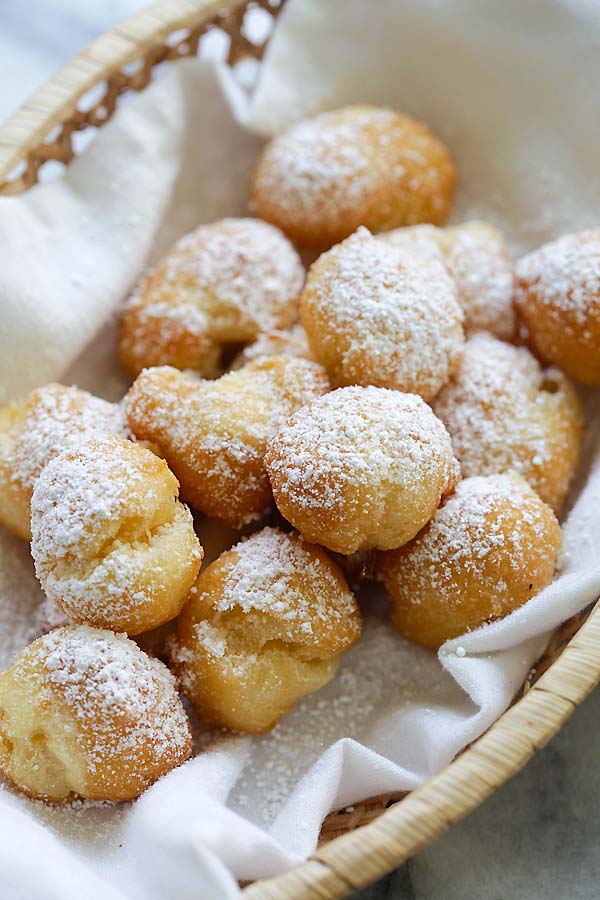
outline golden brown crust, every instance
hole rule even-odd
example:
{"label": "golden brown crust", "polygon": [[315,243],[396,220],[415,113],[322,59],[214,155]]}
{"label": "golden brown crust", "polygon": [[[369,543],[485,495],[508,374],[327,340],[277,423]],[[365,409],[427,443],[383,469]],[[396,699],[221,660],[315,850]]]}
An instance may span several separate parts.
{"label": "golden brown crust", "polygon": [[299,244],[327,247],[344,239],[362,225],[375,232],[423,222],[444,223],[452,208],[456,175],[455,168],[447,149],[423,124],[407,116],[385,109],[364,104],[326,113],[297,124],[272,140],[261,153],[253,178],[252,195],[254,209],[260,217],[276,225]]}
{"label": "golden brown crust", "polygon": [[543,369],[525,347],[517,348],[497,340],[490,335],[479,334],[466,343],[461,366],[433,403],[434,410],[448,428],[465,477],[491,474],[513,470],[520,473],[555,511],[560,509],[579,460],[583,426],[583,414],[577,394],[562,372],[555,368]]}
{"label": "golden brown crust", "polygon": [[418,254],[372,237],[365,228],[361,228],[352,236],[319,257],[310,268],[301,298],[301,319],[315,357],[325,367],[333,386],[372,385],[416,393],[428,400],[433,398],[459,364],[464,338],[462,326],[463,314],[459,306],[455,286],[438,256]]}
{"label": "golden brown crust", "polygon": [[137,379],[126,398],[125,404],[130,426],[137,437],[149,440],[157,445],[180,481],[182,497],[209,516],[222,519],[237,527],[257,519],[271,501],[271,492],[263,461],[266,446],[281,421],[295,409],[325,392],[329,386],[323,370],[316,363],[285,356],[256,359],[240,370],[229,373],[214,381],[200,381],[168,367],[145,370]]}
{"label": "golden brown crust", "polygon": [[529,344],[534,353],[544,362],[556,364],[571,378],[584,384],[600,385],[600,230],[589,230],[564,236],[525,256],[517,265],[517,288],[515,298],[517,309],[527,328]]}
{"label": "golden brown crust", "polygon": [[107,436],[112,434],[127,437],[129,433],[123,412],[119,405],[102,400],[78,388],[51,383],[31,392],[26,400],[0,408],[0,522],[20,537],[31,540],[30,503],[34,484],[46,464],[60,453],[88,439]]}
{"label": "golden brown crust", "polygon": [[340,570],[322,549],[306,544],[298,534],[267,528],[225,552],[202,573],[178,621],[177,639],[172,647],[171,660],[184,692],[193,703],[201,720],[241,731],[259,733],[269,730],[300,697],[319,689],[334,676],[340,654],[359,639],[361,628],[359,609]]}
{"label": "golden brown crust", "polygon": [[10,669],[0,675],[0,770],[29,796],[60,803],[75,797],[117,801],[133,799],[164,774],[187,759],[192,751],[189,725],[169,670],[157,660],[152,660],[123,635],[81,626],[56,629],[33,643],[19,655]]}
{"label": "golden brown crust", "polygon": [[479,221],[470,221],[457,226],[438,228],[431,225],[421,225],[393,230],[381,235],[381,239],[398,247],[427,254],[439,255],[456,286],[458,300],[465,316],[464,325],[466,335],[470,336],[480,331],[487,331],[504,340],[513,340],[516,328],[515,312],[513,307],[514,279],[513,267],[502,234],[487,223]]}
{"label": "golden brown crust", "polygon": [[350,387],[336,390],[299,410],[280,429],[269,445],[265,460],[278,509],[306,539],[346,555],[375,548],[388,549],[400,546],[412,538],[432,516],[442,497],[456,482],[457,470],[449,436],[444,426],[420,397],[376,387]]}
{"label": "golden brown crust", "polygon": [[405,547],[378,555],[378,571],[389,593],[392,621],[403,636],[436,650],[444,642],[491,621],[502,618],[523,604],[551,582],[562,540],[560,527],[553,512],[519,475],[496,475],[486,477],[465,479],[421,533]]}
{"label": "golden brown crust", "polygon": [[296,251],[283,235],[273,226],[255,219],[225,219],[197,229],[180,240],[162,260],[142,280],[124,312],[119,329],[119,355],[124,368],[135,378],[144,367],[168,365],[181,369],[192,369],[205,378],[219,375],[222,351],[229,345],[252,342],[263,331],[289,328],[296,322],[298,314],[298,297],[304,278],[304,270]]}
{"label": "golden brown crust", "polygon": [[32,501],[32,551],[39,580],[50,598],[74,621],[134,634],[147,631],[177,616],[198,573],[202,557],[202,548],[195,534],[190,511],[177,500],[178,482],[165,462],[143,447],[119,438],[108,438],[103,441],[88,441],[72,452],[63,453],[46,466],[35,486]]}
{"label": "golden brown crust", "polygon": [[246,347],[234,360],[231,368],[236,369],[240,368],[252,361],[266,356],[283,355],[292,356],[315,361],[314,355],[311,351],[306,333],[301,324],[297,323],[290,329],[269,331],[260,334],[254,342]]}
{"label": "golden brown crust", "polygon": [[24,423],[27,413],[26,404],[16,403],[0,408],[0,522],[13,533],[27,541],[31,540],[30,517],[30,504],[32,487],[26,487],[15,478],[15,446],[16,438]]}

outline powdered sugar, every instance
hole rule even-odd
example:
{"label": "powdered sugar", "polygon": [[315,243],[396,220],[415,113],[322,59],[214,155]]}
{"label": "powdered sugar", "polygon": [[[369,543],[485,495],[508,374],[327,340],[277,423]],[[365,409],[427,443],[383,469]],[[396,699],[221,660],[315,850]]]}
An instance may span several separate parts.
{"label": "powdered sugar", "polygon": [[597,317],[600,303],[600,231],[589,230],[565,235],[528,254],[518,262],[516,272],[520,285],[517,294],[517,304],[527,304],[527,291],[533,291],[538,302],[542,304],[548,312],[567,313],[572,322],[584,327],[590,315]]}
{"label": "powdered sugar", "polygon": [[256,361],[215,381],[201,381],[167,368],[150,369],[143,372],[126,399],[129,420],[136,434],[157,443],[180,480],[183,496],[209,514],[232,519],[235,524],[243,524],[257,518],[268,503],[270,493],[263,458],[267,443],[288,414],[328,389],[327,380],[321,368],[312,362],[285,356],[278,356]]}
{"label": "powdered sugar", "polygon": [[255,207],[263,217],[278,224],[288,233],[304,244],[330,245],[345,237],[362,223],[380,229],[396,224],[443,219],[450,201],[454,177],[452,166],[442,145],[419,122],[389,110],[371,106],[352,106],[299,122],[273,140],[264,150],[254,175],[253,194]]}
{"label": "powdered sugar", "polygon": [[34,619],[35,625],[35,637],[39,637],[57,628],[63,627],[72,624],[70,620],[51,598],[45,596],[36,610]]}
{"label": "powdered sugar", "polygon": [[311,267],[301,302],[302,321],[318,359],[324,363],[335,384],[371,384],[419,393],[429,400],[444,385],[459,361],[463,342],[462,322],[463,315],[458,303],[456,289],[440,259],[433,255],[417,254],[373,238],[365,228],[360,228],[355,234],[323,256]]}
{"label": "powdered sugar", "polygon": [[291,326],[297,317],[297,299],[304,280],[304,270],[297,253],[281,232],[269,224],[253,219],[225,219],[210,225],[204,225],[179,240],[156,269],[151,271],[140,285],[130,303],[130,308],[138,313],[135,334],[126,336],[129,343],[149,340],[146,330],[154,323],[168,328],[170,321],[193,335],[218,343],[251,340],[260,332]]}
{"label": "powdered sugar", "polygon": [[124,517],[130,515],[130,498],[140,492],[149,493],[146,483],[148,475],[135,459],[119,453],[118,445],[91,442],[74,452],[68,451],[52,460],[44,472],[43,479],[37,483],[32,500],[32,552],[39,571],[47,565],[70,554],[77,556],[93,554],[101,549],[120,528]]}
{"label": "powdered sugar", "polygon": [[36,647],[36,653],[42,654],[45,680],[40,685],[42,692],[48,687],[65,701],[84,735],[80,739],[86,746],[87,769],[93,773],[108,766],[123,765],[124,758],[144,756],[156,764],[164,757],[180,757],[186,753],[190,740],[188,722],[177,695],[174,678],[164,664],[148,657],[124,635],[79,626],[55,630],[41,638]]}
{"label": "powdered sugar", "polygon": [[[227,654],[227,642],[222,630],[207,621],[200,621],[195,626],[195,636],[198,644],[202,646],[209,655],[218,659],[222,659]],[[174,644],[172,646],[172,655],[178,662],[182,663],[193,664],[193,653]]]}
{"label": "powdered sugar", "polygon": [[95,397],[74,387],[66,387],[56,384],[50,384],[33,392],[27,403],[27,411],[24,419],[17,426],[9,462],[12,469],[12,478],[30,491],[45,465],[54,457],[63,451],[73,449],[86,440],[113,435],[128,437],[129,432],[121,406]]}
{"label": "powdered sugar", "polygon": [[465,316],[465,332],[469,335],[479,331],[488,331],[503,339],[511,340],[515,329],[515,317],[513,307],[513,271],[501,233],[484,222],[473,221],[449,228],[437,228],[431,225],[422,225],[398,229],[382,235],[380,239],[401,248],[439,257],[444,263],[457,288],[458,299]]}
{"label": "powdered sugar", "polygon": [[445,263],[456,284],[460,303],[465,314],[465,328],[468,335],[479,331],[489,331],[501,338],[510,340],[515,332],[515,318],[512,301],[514,286],[513,270],[501,234],[484,223],[472,222],[462,226],[446,229],[441,240],[445,246]]}
{"label": "powdered sugar", "polygon": [[300,410],[290,418],[280,430],[271,445],[268,456],[269,471],[285,481],[285,490],[302,507],[338,507],[351,486],[364,487],[366,503],[369,491],[392,483],[406,490],[432,479],[441,466],[448,481],[453,470],[453,457],[450,438],[445,428],[419,396],[371,386],[342,388],[332,392]]}
{"label": "powdered sugar", "polygon": [[160,336],[165,343],[181,334],[183,330],[196,337],[201,337],[207,334],[210,326],[210,319],[206,312],[200,309],[183,294],[176,305],[163,300],[158,300],[146,303],[137,295],[130,302],[129,308],[134,308],[138,310],[138,327],[141,331],[145,331],[155,323],[165,334]]}
{"label": "powdered sugar", "polygon": [[[146,629],[164,620],[161,615],[170,611],[170,605],[163,606],[164,595],[171,592],[175,597],[187,572],[193,573],[201,557],[201,549],[194,535],[189,511],[176,502],[177,482],[164,464],[147,450],[115,438],[81,444],[77,451],[64,453],[50,462],[36,484],[32,500],[32,551],[38,577],[50,597],[57,601],[69,616],[78,621],[119,623],[130,612],[132,633],[140,632],[134,610],[154,609],[157,621],[147,622]],[[176,536],[169,543],[167,560],[161,542],[171,535]]]}
{"label": "powdered sugar", "polygon": [[[548,510],[520,477],[507,474],[468,478],[458,484],[455,492],[438,511],[421,535],[401,553],[400,579],[404,571],[411,587],[405,600],[413,604],[420,604],[434,591],[439,597],[440,603],[459,604],[463,601],[459,580],[471,576],[481,579],[481,586],[484,591],[482,602],[503,611],[501,605],[510,590],[500,574],[527,572],[533,582],[537,579],[536,561],[541,546],[544,556],[552,556],[553,548],[547,543],[551,529]],[[492,573],[487,570],[488,561]]]}
{"label": "powdered sugar", "polygon": [[440,237],[442,229],[430,224],[421,224],[417,225],[398,228],[378,235],[378,239],[401,250],[413,251],[436,257],[443,262],[443,255]]}
{"label": "powdered sugar", "polygon": [[237,608],[246,614],[259,612],[275,618],[282,624],[289,623],[288,640],[298,640],[298,626],[309,644],[313,633],[313,623],[317,620],[328,629],[336,627],[355,612],[355,600],[340,577],[335,577],[330,569],[315,552],[295,535],[290,535],[274,528],[266,528],[233,547],[234,562],[228,569],[222,588],[222,592],[213,607],[218,613]]}
{"label": "powdered sugar", "polygon": [[[277,203],[291,213],[311,214],[315,207],[328,206],[334,212],[364,200],[372,191],[380,176],[372,164],[372,148],[365,140],[365,130],[372,121],[372,112],[369,110],[339,122],[336,114],[325,113],[297,124],[271,143],[255,176],[255,187],[262,192],[276,192]],[[389,119],[393,114],[387,113]]]}
{"label": "powdered sugar", "polygon": [[18,652],[37,636],[36,621],[37,611],[44,599],[39,584],[36,580],[28,545],[20,539],[2,529],[0,533],[0,671],[9,666],[14,656]]}
{"label": "powdered sugar", "polygon": [[314,358],[309,346],[307,336],[303,327],[298,323],[286,331],[278,330],[261,333],[255,341],[244,349],[235,360],[232,368],[239,368],[251,361],[262,357],[283,354],[312,360]]}
{"label": "powdered sugar", "polygon": [[565,378],[557,369],[542,370],[539,364],[526,348],[517,348],[482,333],[467,342],[460,369],[434,402],[434,410],[445,423],[452,437],[453,445],[465,476],[480,475],[516,470],[534,485],[543,498],[555,506],[559,505],[565,492],[577,458],[581,427],[581,414],[577,397]]}
{"label": "powdered sugar", "polygon": [[366,616],[361,640],[342,657],[340,668],[335,678],[317,693],[301,699],[270,734],[255,741],[251,758],[233,792],[230,803],[244,815],[263,824],[271,823],[301,778],[332,744],[343,738],[352,737],[391,759],[397,758],[404,742],[394,739],[395,727],[389,717],[397,717],[399,708],[405,709],[413,704],[432,705],[449,701],[455,687],[442,672],[434,655],[401,637],[388,623],[372,616]]}

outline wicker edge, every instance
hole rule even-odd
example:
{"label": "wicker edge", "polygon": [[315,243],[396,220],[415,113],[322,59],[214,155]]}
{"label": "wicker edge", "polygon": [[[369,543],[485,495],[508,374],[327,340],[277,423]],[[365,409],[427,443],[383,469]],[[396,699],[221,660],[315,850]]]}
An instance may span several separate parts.
{"label": "wicker edge", "polygon": [[[440,773],[391,808],[383,810],[400,795],[389,795],[358,805],[354,813],[331,814],[323,832],[348,832],[321,846],[306,863],[282,875],[250,884],[243,892],[249,900],[335,900],[389,872],[432,841],[518,771],[554,735],[579,702],[600,682],[600,601],[563,650],[565,638],[579,622],[563,626],[546,657],[544,674],[534,673],[523,689],[527,692],[483,736]],[[129,89],[140,90],[149,82],[152,68],[164,60],[193,54],[204,28],[216,23],[233,34],[229,63],[246,55],[261,56],[261,48],[252,48],[239,32],[247,0],[160,0],[101,37],[66,64],[16,112],[0,130],[0,193],[17,193],[35,184],[39,168],[47,158],[67,163],[73,158],[72,133],[89,125],[100,127],[113,113],[117,97]],[[90,111],[80,112],[76,106],[87,90],[107,80],[108,92]],[[193,29],[192,37],[180,48],[168,49],[164,41],[179,29]],[[128,77],[121,72],[128,63],[144,62],[142,73]],[[5,181],[8,174],[19,164],[28,163],[24,174],[15,181]],[[254,0],[275,15],[272,0]],[[59,136],[48,141],[48,134],[59,125]]]}
{"label": "wicker edge", "polygon": [[[168,36],[181,29],[196,28],[217,18],[223,20],[223,28],[227,27],[227,14],[247,5],[240,0],[161,0],[150,5],[148,9],[125,20],[113,30],[103,35],[69,61],[60,69],[18,109],[0,130],[0,193],[13,193],[32,186],[37,177],[37,166],[13,186],[3,181],[13,168],[27,159],[29,152],[43,144],[50,130],[78,114],[77,103],[91,88],[108,78],[117,75],[127,65],[143,58],[149,51],[161,46]],[[72,154],[51,152],[48,157],[70,161]],[[114,103],[105,119],[108,120],[114,109]],[[157,64],[162,59],[151,60],[151,65]],[[127,79],[123,77],[123,86],[128,88]],[[149,77],[139,87],[146,87]],[[94,122],[97,126],[105,122]],[[260,2],[255,5],[268,5]]]}
{"label": "wicker edge", "polygon": [[474,809],[497,788],[522,769],[529,759],[552,738],[577,706],[600,680],[600,600],[588,618],[557,659],[519,701],[508,710],[486,733],[444,770],[385,812],[372,823],[339,837],[317,850],[305,864],[274,878],[256,882],[245,889],[245,898],[251,900],[336,900],[384,875],[425,847],[454,823]]}

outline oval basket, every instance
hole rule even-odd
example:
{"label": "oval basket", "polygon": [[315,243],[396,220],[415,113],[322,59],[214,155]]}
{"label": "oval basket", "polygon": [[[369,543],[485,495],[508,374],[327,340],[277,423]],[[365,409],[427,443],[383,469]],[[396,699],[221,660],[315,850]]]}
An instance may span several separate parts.
{"label": "oval basket", "polygon": [[[245,900],[331,900],[342,897],[386,874],[432,841],[524,766],[538,748],[546,743],[600,679],[600,601],[559,628],[544,655],[524,683],[515,702],[493,726],[450,765],[411,794],[379,796],[328,816],[323,826],[318,850],[303,864],[282,875],[245,886]],[[284,0],[162,0],[108,32],[65,65],[0,129],[0,194],[23,193],[37,182],[41,167],[51,160],[67,165],[76,154],[77,133],[101,127],[111,117],[121,94],[146,88],[157,65],[201,53],[206,33],[218,28],[229,36],[226,61],[234,68],[243,60],[254,59],[259,66],[267,41],[255,43],[248,36],[243,22],[250,11],[259,7],[275,20]]]}

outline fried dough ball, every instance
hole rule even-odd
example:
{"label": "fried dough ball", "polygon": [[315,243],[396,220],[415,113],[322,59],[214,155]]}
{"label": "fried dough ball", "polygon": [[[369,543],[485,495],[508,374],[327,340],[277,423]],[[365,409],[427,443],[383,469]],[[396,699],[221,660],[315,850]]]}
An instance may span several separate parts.
{"label": "fried dough ball", "polygon": [[299,410],[285,422],[269,445],[265,460],[277,506],[281,513],[306,539],[346,555],[375,548],[388,549],[398,547],[410,540],[433,515],[443,495],[453,487],[459,474],[448,431],[419,396],[374,387],[347,387],[330,393]]}
{"label": "fried dough ball", "polygon": [[191,369],[206,377],[219,375],[222,351],[229,345],[252,342],[261,332],[292,327],[298,316],[298,298],[304,279],[304,269],[297,253],[284,235],[271,225],[255,219],[225,219],[209,225],[204,225],[178,241],[162,261],[143,278],[122,316],[119,339],[119,355],[124,368],[135,378],[144,367],[168,365],[181,369]]}
{"label": "fried dough ball", "polygon": [[307,545],[299,535],[267,527],[224,553],[200,575],[189,601],[178,620],[177,638],[170,658],[184,692],[192,702],[199,717],[208,723],[253,733],[269,731],[298,699],[321,688],[335,676],[341,652],[348,649],[360,638],[361,624],[358,606],[342,574],[321,548]]}
{"label": "fried dough ball", "polygon": [[394,230],[380,237],[399,248],[415,249],[440,256],[455,283],[459,301],[465,317],[464,326],[467,337],[479,331],[487,331],[504,340],[511,340],[515,334],[516,324],[513,304],[514,282],[513,269],[502,234],[486,222],[472,221],[453,227],[439,228],[429,225],[422,225]]}
{"label": "fried dough ball", "polygon": [[90,441],[57,457],[46,466],[35,485],[32,500],[32,553],[38,578],[46,593],[72,621],[126,632],[133,635],[152,629],[178,615],[197,576],[202,558],[202,548],[195,534],[190,511],[177,500],[179,483],[164,461],[143,447],[119,438],[108,438],[102,441]]}
{"label": "fried dough ball", "polygon": [[232,368],[237,369],[256,359],[267,356],[282,355],[292,356],[305,359],[314,360],[304,328],[298,322],[291,329],[283,331],[279,330],[262,333],[253,343],[248,345],[234,360]]}
{"label": "fried dough ball", "polygon": [[[34,636],[39,637],[53,630],[74,624],[56,604],[53,600],[45,596],[35,611],[35,627]],[[166,644],[175,630],[175,620],[171,620],[148,631],[137,634],[133,637],[137,645],[149,655],[165,660],[166,656]]]}
{"label": "fried dough ball", "polygon": [[379,574],[389,592],[392,622],[404,636],[434,650],[447,640],[506,616],[538,593],[551,582],[562,540],[560,527],[553,512],[520,476],[512,474],[468,478],[459,483],[455,492],[436,513],[433,519],[413,541],[400,549],[380,554],[378,560]]}
{"label": "fried dough ball", "polygon": [[563,501],[579,460],[583,423],[581,406],[574,389],[560,370],[553,368],[544,370],[526,348],[513,346],[481,333],[466,343],[461,367],[433,403],[434,410],[448,428],[464,476],[488,475],[513,470],[519,472],[532,486],[543,500],[558,511]]}
{"label": "fried dough ball", "polygon": [[260,217],[276,225],[299,244],[327,247],[342,240],[363,225],[376,232],[423,222],[443,224],[452,209],[456,177],[455,168],[447,148],[425,125],[405,115],[386,109],[363,105],[327,112],[293,126],[267,144],[260,157],[254,175],[252,189],[253,207]]}
{"label": "fried dough ball", "polygon": [[144,370],[135,382],[125,400],[129,424],[136,436],[151,441],[157,446],[180,481],[182,497],[208,516],[224,520],[236,528],[258,519],[271,500],[271,492],[263,461],[267,443],[282,420],[296,409],[325,392],[329,386],[323,370],[316,363],[285,356],[274,356],[253,361],[243,368],[229,373],[214,381],[201,381],[168,367]]}
{"label": "fried dough ball", "polygon": [[26,400],[0,408],[0,522],[24,540],[31,540],[30,517],[30,503],[34,484],[46,464],[63,450],[72,449],[85,440],[113,435],[127,437],[129,432],[123,411],[119,405],[102,400],[80,389],[51,383],[30,393]]}
{"label": "fried dough ball", "polygon": [[366,229],[362,229],[321,256],[310,269],[301,299],[301,319],[315,357],[326,369],[333,385],[371,384],[419,394],[428,401],[436,394],[459,364],[464,339],[462,327],[463,315],[458,302],[455,287],[441,260],[401,250],[372,237]]}
{"label": "fried dough ball", "polygon": [[534,353],[544,362],[556,364],[570,377],[584,384],[600,386],[600,230],[589,230],[567,235],[543,246],[522,258],[517,265],[517,288],[515,298],[517,309],[527,327],[529,343]]}
{"label": "fried dough ball", "polygon": [[123,801],[133,799],[170,770],[184,762],[191,754],[191,736],[187,718],[177,692],[174,678],[164,664],[149,657],[124,635],[82,626],[73,626],[56,629],[36,641],[19,654],[11,668],[0,674],[0,770],[21,790],[33,798],[60,803],[76,797],[100,800]]}

